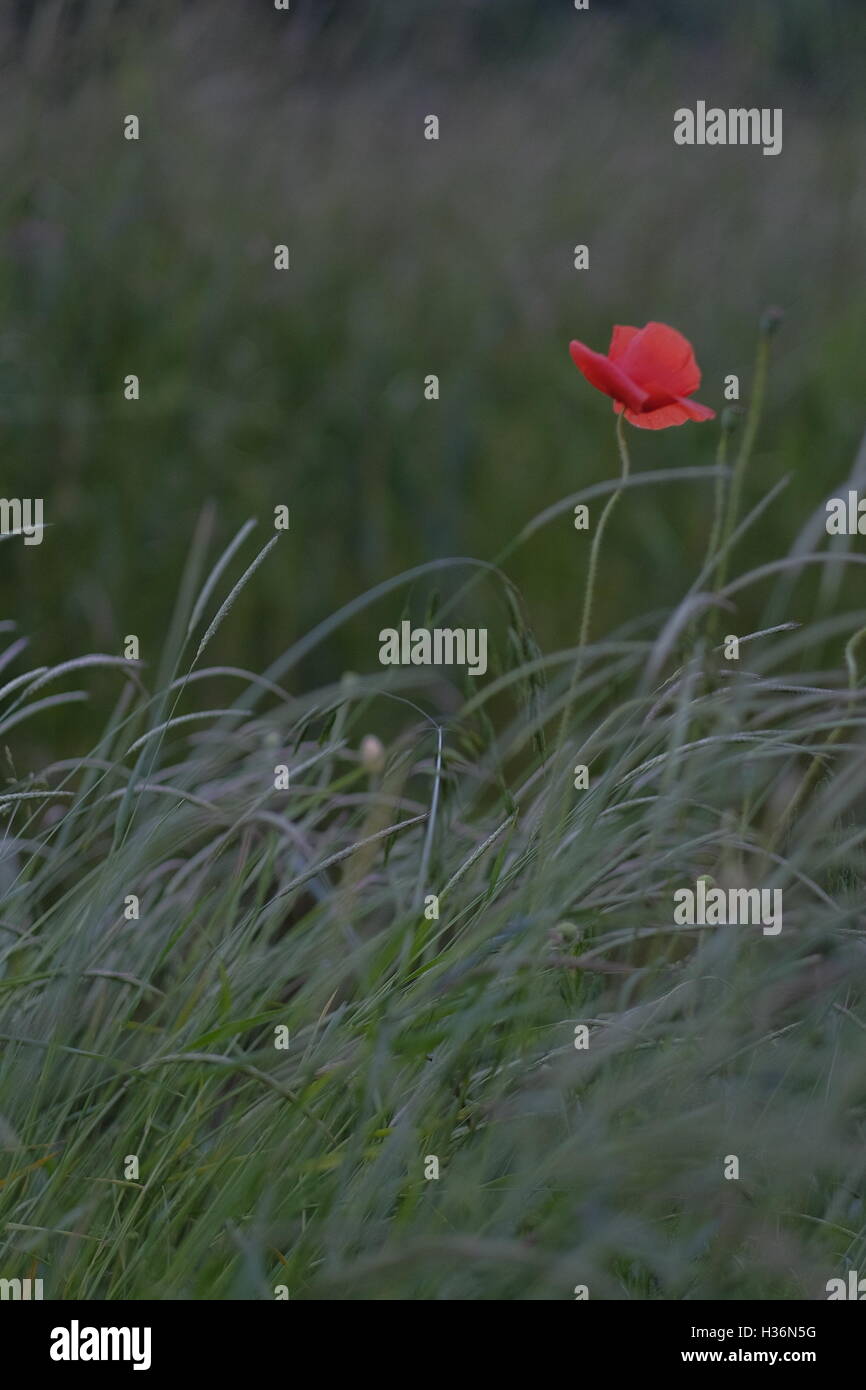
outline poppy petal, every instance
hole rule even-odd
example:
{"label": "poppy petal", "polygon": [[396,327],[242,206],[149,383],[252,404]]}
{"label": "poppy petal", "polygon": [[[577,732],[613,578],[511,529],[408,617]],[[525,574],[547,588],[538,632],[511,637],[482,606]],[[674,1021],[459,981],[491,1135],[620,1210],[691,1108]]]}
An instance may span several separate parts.
{"label": "poppy petal", "polygon": [[633,381],[620,367],[604,355],[593,351],[578,341],[572,341],[569,346],[570,355],[578,368],[589,382],[598,389],[635,410],[639,410],[649,398],[648,393]]}
{"label": "poppy petal", "polygon": [[632,340],[641,330],[635,327],[619,325],[614,325],[608,355],[613,360],[618,360],[623,356]]}
{"label": "poppy petal", "polygon": [[687,412],[690,419],[697,422],[702,422],[715,418],[715,411],[708,407],[694,400],[678,397],[677,401]]}
{"label": "poppy petal", "polygon": [[635,382],[652,394],[665,394],[671,397],[689,396],[699,388],[701,376],[690,342],[676,330],[662,323],[651,322],[630,337],[617,365]]}
{"label": "poppy petal", "polygon": [[[656,430],[680,425],[686,422],[690,417],[683,404],[677,402],[646,412],[642,412],[625,409],[626,419],[637,428]],[[614,409],[619,413],[621,409],[615,402]]]}

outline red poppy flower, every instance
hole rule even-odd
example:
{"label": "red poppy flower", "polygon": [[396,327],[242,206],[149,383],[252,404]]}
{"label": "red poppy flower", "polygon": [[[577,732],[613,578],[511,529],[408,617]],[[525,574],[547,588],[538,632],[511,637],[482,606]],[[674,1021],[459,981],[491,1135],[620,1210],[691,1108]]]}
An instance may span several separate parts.
{"label": "red poppy flower", "polygon": [[683,423],[687,420],[702,421],[714,418],[715,411],[688,398],[700,386],[701,376],[691,344],[681,333],[664,324],[650,321],[643,329],[618,325],[614,327],[608,355],[597,353],[578,341],[571,341],[569,349],[573,360],[590,384],[613,398],[615,413],[625,412],[627,421],[640,428],[659,429]]}

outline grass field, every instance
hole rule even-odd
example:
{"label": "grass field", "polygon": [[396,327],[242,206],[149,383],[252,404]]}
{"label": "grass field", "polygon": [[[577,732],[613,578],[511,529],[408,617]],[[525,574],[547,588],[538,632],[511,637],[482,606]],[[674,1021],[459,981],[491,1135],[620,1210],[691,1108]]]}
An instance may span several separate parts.
{"label": "grass field", "polygon": [[[131,678],[92,757],[57,763],[1,797],[6,818],[3,978],[4,1267],[40,1273],[56,1298],[258,1298],[283,1288],[296,1298],[567,1298],[582,1284],[596,1297],[816,1297],[836,1272],[863,1260],[863,993],[862,610],[753,635],[734,664],[707,641],[708,612],[682,604],[670,625],[633,622],[583,650],[522,659],[442,719],[423,713],[440,679],[360,677],[292,698],[284,686],[307,648],[330,636],[327,623],[289,650],[264,679],[236,670],[237,699],[210,709],[208,653],[228,604],[243,614],[248,593],[217,566],[201,589],[207,523],[200,527],[162,663],[168,680],[152,695]],[[673,926],[673,892],[708,872],[717,883],[782,889],[784,930]],[[6,685],[3,733],[57,680],[90,676],[60,668]],[[393,709],[401,727],[386,749],[363,744]],[[509,588],[515,648],[532,651],[518,596]],[[566,708],[565,737],[541,754],[538,738]],[[828,643],[840,652],[836,669],[817,670],[811,654]],[[574,759],[590,768],[589,790],[571,792]],[[810,550],[793,558],[794,572],[828,557]],[[730,597],[761,577],[751,572],[728,582]],[[722,1177],[731,1155],[740,1160],[740,1182]],[[289,790],[273,790],[280,766],[290,769]],[[772,566],[775,588],[792,578],[791,568]],[[642,494],[627,488],[622,513]]]}
{"label": "grass field", "polygon": [[[82,29],[64,29],[64,7],[46,7],[40,24],[7,40],[0,143],[10,173],[0,194],[0,390],[5,494],[46,498],[44,544],[0,546],[9,617],[0,694],[0,889],[0,1276],[42,1278],[51,1299],[571,1299],[582,1285],[593,1299],[824,1298],[827,1279],[865,1266],[864,557],[857,539],[826,536],[824,498],[862,484],[864,202],[853,94],[817,49],[786,65],[771,24],[755,45],[656,38],[636,55],[620,22],[488,62],[388,30],[356,55],[349,34],[322,49],[314,35],[282,45],[225,11],[172,7],[152,26],[95,5]],[[632,470],[604,533],[587,644],[579,642],[592,534],[574,531],[573,506],[586,499],[595,523],[619,484],[613,414],[568,361],[570,337],[604,350],[612,325],[659,318],[689,334],[705,373],[700,397],[721,412],[724,375],[741,375],[743,418],[652,434],[627,428]],[[739,102],[761,70],[765,104],[786,106],[786,156],[671,149],[670,112],[717,80]],[[490,631],[491,668],[482,682],[378,664],[380,628],[439,617]],[[673,895],[705,874],[719,887],[782,890],[784,929],[676,924]],[[761,342],[772,352],[764,407],[752,387]],[[732,535],[720,524],[736,478],[743,484]],[[769,304],[785,312],[770,345],[758,329]],[[440,142],[420,138],[425,112],[441,113]],[[121,139],[127,112],[141,115],[140,142]],[[591,272],[573,270],[575,243],[590,244]],[[290,245],[291,271],[273,270],[273,245]],[[123,400],[126,373],[141,375],[141,401]],[[275,505],[291,507],[290,530],[272,530]],[[440,376],[440,401],[424,402],[423,379]],[[124,659],[126,635],[140,637],[141,660]]]}

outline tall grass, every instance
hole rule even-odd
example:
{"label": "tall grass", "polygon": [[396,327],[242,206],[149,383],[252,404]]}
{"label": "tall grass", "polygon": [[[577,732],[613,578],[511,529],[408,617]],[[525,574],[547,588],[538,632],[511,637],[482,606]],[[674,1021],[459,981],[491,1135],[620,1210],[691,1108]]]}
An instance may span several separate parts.
{"label": "tall grass", "polygon": [[[503,569],[455,559],[449,613],[470,626],[485,590],[508,617],[492,676],[476,691],[434,674],[356,675],[298,695],[290,687],[298,663],[345,626],[367,643],[420,577],[413,571],[364,594],[276,658],[264,675],[206,664],[223,620],[245,619],[290,537],[263,556],[246,527],[216,563],[209,512],[197,530],[160,667],[126,664],[115,708],[91,754],[6,780],[1,943],[0,1272],[43,1277],[47,1297],[145,1299],[297,1298],[570,1299],[585,1284],[592,1298],[822,1298],[827,1278],[864,1263],[864,880],[862,611],[834,605],[799,622],[789,586],[804,570],[862,566],[864,558],[803,543],[755,570],[732,565],[721,595],[709,591],[721,554],[707,553],[675,606],[646,613],[637,596],[628,622],[589,641],[572,691],[576,648],[538,651],[527,608]],[[784,928],[674,926],[672,893],[707,872],[721,885],[783,888]],[[20,673],[1,690],[0,738],[19,721],[48,717],[90,673],[61,666]],[[636,466],[610,524],[608,568],[628,513],[671,483],[645,478],[640,438],[632,445]],[[727,661],[706,634],[713,602],[743,641],[740,661]],[[590,789],[567,794],[564,824],[544,833],[578,762],[590,766]],[[571,507],[569,497],[525,527],[506,563]],[[769,615],[750,633],[737,626],[737,606],[757,588]],[[362,738],[388,730],[384,766],[360,755]],[[718,473],[709,467],[683,485],[712,496]],[[290,768],[289,790],[273,790],[278,765]],[[235,694],[217,706],[207,696],[214,684]],[[739,1181],[723,1177],[729,1155],[739,1157]],[[578,1024],[589,1025],[589,1048],[574,1046]],[[561,747],[548,736],[569,709]],[[760,506],[735,536],[764,524]],[[137,921],[123,913],[130,894],[141,902]],[[839,659],[824,669],[815,656],[829,647]],[[421,906],[437,893],[438,920]]]}

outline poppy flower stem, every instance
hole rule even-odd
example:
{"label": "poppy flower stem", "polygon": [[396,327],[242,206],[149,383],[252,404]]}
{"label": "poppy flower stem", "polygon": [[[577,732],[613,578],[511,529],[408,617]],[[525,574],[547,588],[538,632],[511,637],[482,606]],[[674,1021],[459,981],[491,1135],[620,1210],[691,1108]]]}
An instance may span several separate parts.
{"label": "poppy flower stem", "polygon": [[589,637],[596,580],[601,543],[608,520],[629,478],[630,464],[628,451],[624,436],[625,413],[621,412],[617,417],[616,438],[621,464],[621,477],[619,487],[609,498],[601,514],[591,545],[577,657],[573,682],[573,687],[578,679],[585,655],[585,650]]}
{"label": "poppy flower stem", "polygon": [[[609,498],[602,512],[592,540],[584,598],[578,647],[567,697],[561,718],[551,766],[558,769],[562,750],[565,745],[585,656],[591,623],[593,600],[601,543],[607,522],[629,478],[630,466],[628,450],[624,436],[625,415],[623,411],[617,418],[616,437],[621,464],[621,478],[618,486]],[[548,800],[540,829],[539,842],[542,847],[546,845],[555,808],[559,806],[562,815],[566,792],[561,788],[559,794]],[[564,780],[562,787],[570,785]]]}

